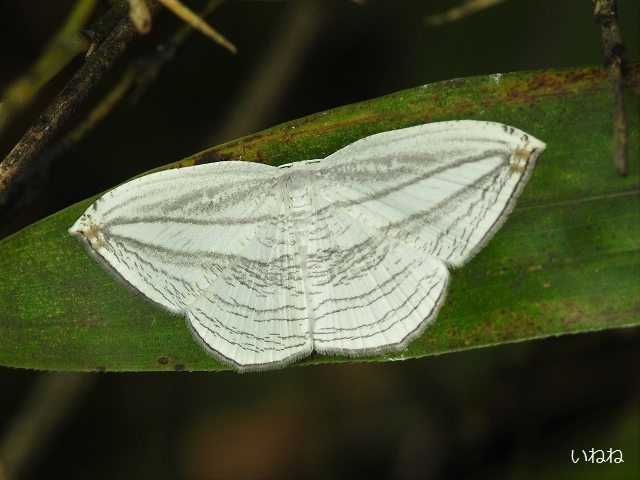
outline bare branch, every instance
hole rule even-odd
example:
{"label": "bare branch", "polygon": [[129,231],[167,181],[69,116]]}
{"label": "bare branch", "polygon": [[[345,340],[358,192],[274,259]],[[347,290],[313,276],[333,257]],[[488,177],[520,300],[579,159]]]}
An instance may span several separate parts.
{"label": "bare branch", "polygon": [[[16,181],[24,180],[25,174],[40,153],[56,138],[72,116],[91,94],[105,74],[109,71],[116,61],[138,34],[126,14],[103,41],[87,59],[85,63],[73,76],[44,112],[26,132],[0,165],[0,206],[6,205],[10,191],[15,185]],[[154,12],[158,9],[155,2],[150,5]]]}
{"label": "bare branch", "polygon": [[[121,75],[115,84],[110,90],[82,120],[78,122],[77,126],[52,147],[48,149],[45,155],[47,162],[51,162],[83,139],[98,125],[126,98],[134,104],[157,79],[162,68],[174,58],[182,45],[194,31],[190,24],[182,23],[178,29],[167,42],[160,44],[152,54],[132,62]],[[203,19],[210,15],[224,0],[209,0],[199,13]]]}
{"label": "bare branch", "polygon": [[44,154],[48,163],[79,142],[103,120],[104,120],[129,92],[136,81],[137,68],[131,65],[123,74],[115,85],[74,129],[67,134]]}
{"label": "bare branch", "polygon": [[614,132],[614,165],[620,175],[625,176],[628,172],[628,133],[627,120],[624,108],[623,86],[626,67],[624,56],[625,49],[618,21],[617,0],[593,0],[595,21],[600,25],[604,54],[604,63],[608,68],[614,104],[613,122]]}

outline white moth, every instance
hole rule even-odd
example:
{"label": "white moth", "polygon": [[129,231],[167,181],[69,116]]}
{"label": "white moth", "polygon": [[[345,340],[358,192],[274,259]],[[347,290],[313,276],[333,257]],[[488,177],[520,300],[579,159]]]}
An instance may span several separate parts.
{"label": "white moth", "polygon": [[487,243],[507,218],[546,144],[515,128],[497,123],[464,120],[428,124],[371,135],[347,146],[321,160],[310,160],[275,167],[257,163],[228,161],[160,172],[134,179],[106,193],[90,206],[68,231],[84,239],[95,256],[146,297],[170,311],[184,315],[195,337],[210,354],[241,371],[275,368],[315,352],[323,354],[365,355],[402,349],[433,321],[444,301],[451,268],[461,267]]}

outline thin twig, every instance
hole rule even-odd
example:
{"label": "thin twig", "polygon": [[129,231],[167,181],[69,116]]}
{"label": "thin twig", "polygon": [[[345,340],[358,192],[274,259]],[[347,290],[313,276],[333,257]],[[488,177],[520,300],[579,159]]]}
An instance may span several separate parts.
{"label": "thin twig", "polygon": [[[160,71],[169,61],[173,60],[180,48],[189,37],[193,34],[195,30],[190,24],[185,22],[180,27],[172,36],[168,41],[158,46],[155,53],[151,59],[146,58],[140,61],[139,64],[144,64],[144,68],[138,68],[135,84],[135,89],[132,95],[132,101],[134,102],[141,97],[158,76]],[[197,13],[201,18],[205,18],[215,11],[225,0],[208,0],[205,6]]]}
{"label": "thin twig", "polygon": [[[28,169],[46,146],[59,135],[62,129],[73,115],[95,89],[99,82],[138,34],[130,21],[129,17],[125,15],[106,38],[87,59],[85,63],[73,76],[45,111],[26,132],[0,165],[0,206],[6,205],[10,191],[15,187],[15,182],[23,180]],[[157,2],[150,5],[153,11],[157,10]]]}
{"label": "thin twig", "polygon": [[88,46],[86,41],[79,33],[93,12],[97,0],[78,0],[70,12],[62,27],[51,39],[45,49],[29,71],[10,84],[0,95],[3,101],[2,108],[2,116],[0,120],[0,135],[2,135],[11,119],[31,103],[36,95],[45,84],[65,67],[79,53],[86,50]]}
{"label": "thin twig", "polygon": [[608,70],[612,91],[614,106],[613,118],[614,136],[614,165],[620,175],[625,176],[628,172],[628,160],[627,156],[628,144],[628,135],[627,120],[624,107],[624,98],[623,94],[624,78],[626,67],[624,56],[625,49],[618,21],[617,0],[592,0],[594,7],[594,19],[600,25],[604,54],[604,63]]}
{"label": "thin twig", "polygon": [[207,36],[217,43],[226,48],[232,53],[237,53],[237,48],[231,42],[205,22],[201,17],[191,10],[178,0],[158,0],[164,6],[193,27]]}
{"label": "thin twig", "polygon": [[327,7],[316,1],[299,0],[290,4],[288,13],[279,30],[279,34],[263,58],[249,82],[241,89],[235,107],[224,123],[224,128],[209,139],[209,143],[216,143],[249,133],[262,126],[265,118],[279,102],[289,83],[303,63],[301,59],[316,35],[324,19]]}
{"label": "thin twig", "polygon": [[464,2],[442,13],[428,16],[425,20],[426,25],[438,26],[447,23],[456,21],[468,16],[497,5],[507,0],[465,0]]}
{"label": "thin twig", "polygon": [[37,380],[21,410],[11,423],[0,443],[0,462],[4,468],[3,474],[6,479],[12,479],[17,478],[22,470],[33,460],[42,446],[46,444],[49,438],[64,421],[75,405],[92,385],[96,377],[91,374],[43,374]]}
{"label": "thin twig", "polygon": [[78,143],[105,118],[121,101],[130,91],[136,80],[136,67],[130,66],[120,78],[116,86],[109,91],[101,100],[75,128],[65,135],[63,139],[50,148],[43,154],[46,158],[46,162],[50,162]]}
{"label": "thin twig", "polygon": [[[82,120],[78,122],[78,126],[71,131],[61,140],[46,152],[46,161],[50,162],[84,139],[86,135],[100,124],[125,98],[134,103],[139,99],[156,79],[164,66],[175,57],[181,46],[195,30],[187,23],[183,23],[167,42],[158,46],[153,54],[136,61],[129,65],[111,89]],[[205,18],[215,10],[224,0],[209,0],[199,13],[200,17]]]}

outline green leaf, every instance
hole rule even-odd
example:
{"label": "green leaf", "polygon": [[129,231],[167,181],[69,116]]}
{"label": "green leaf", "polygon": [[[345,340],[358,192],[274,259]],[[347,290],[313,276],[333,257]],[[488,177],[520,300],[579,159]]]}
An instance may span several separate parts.
{"label": "green leaf", "polygon": [[[630,176],[618,177],[612,164],[612,103],[606,71],[597,68],[520,73],[452,80],[424,86],[303,118],[205,151],[165,168],[169,168],[222,159],[239,159],[276,164],[324,156],[353,141],[373,133],[428,122],[455,119],[495,120],[521,128],[549,144],[515,210],[495,239],[467,266],[453,273],[449,297],[436,322],[405,351],[356,361],[405,359],[477,347],[571,333],[631,326],[640,324],[640,218],[638,96],[640,89],[640,65],[632,68],[626,100],[630,119]],[[219,370],[227,368],[208,356],[192,338],[183,318],[161,310],[115,280],[66,231],[95,197],[72,206],[0,241],[0,365],[55,370]],[[357,360],[316,355],[300,363],[319,363]]]}

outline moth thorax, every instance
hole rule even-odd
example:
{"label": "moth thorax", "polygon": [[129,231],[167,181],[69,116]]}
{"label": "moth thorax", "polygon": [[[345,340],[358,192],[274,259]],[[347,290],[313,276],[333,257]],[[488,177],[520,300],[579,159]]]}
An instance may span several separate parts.
{"label": "moth thorax", "polygon": [[310,201],[310,193],[311,189],[309,176],[307,172],[293,171],[287,174],[284,178],[284,188],[288,198],[288,200],[292,206],[300,207],[306,204]]}

